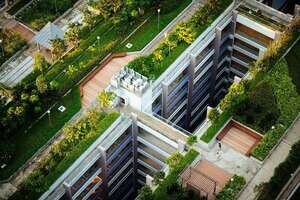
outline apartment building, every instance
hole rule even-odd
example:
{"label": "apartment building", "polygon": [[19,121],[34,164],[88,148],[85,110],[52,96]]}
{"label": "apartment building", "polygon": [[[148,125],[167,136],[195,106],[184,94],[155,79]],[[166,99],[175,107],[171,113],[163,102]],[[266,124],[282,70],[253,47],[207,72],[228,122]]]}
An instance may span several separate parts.
{"label": "apartment building", "polygon": [[176,151],[184,151],[184,143],[179,141],[185,140],[186,136],[180,132],[170,135],[171,128],[166,125],[163,131],[156,131],[155,125],[160,122],[156,119],[140,112],[139,115],[122,115],[97,139],[55,183],[39,198],[43,200],[66,199],[87,199],[91,200],[106,199],[133,199],[136,195],[137,190],[148,182],[151,183],[156,172],[161,171],[166,171],[168,168],[165,162],[166,158]]}
{"label": "apartment building", "polygon": [[176,60],[158,79],[154,82],[126,67],[114,76],[107,90],[114,92],[119,100],[118,104],[122,106],[121,110],[122,114],[76,161],[41,197],[40,200],[67,199],[134,199],[139,188],[146,184],[151,185],[155,173],[159,171],[169,171],[166,162],[166,158],[176,151],[184,152],[188,135],[197,130],[205,118],[208,106],[216,106],[226,93],[228,88],[233,82],[246,76],[249,69],[249,64],[260,58],[266,50],[269,43],[278,37],[282,28],[291,21],[292,16],[284,14],[261,3],[254,1],[246,1],[240,4],[233,2]]}
{"label": "apartment building", "polygon": [[261,3],[254,1],[244,1],[242,4],[232,3],[222,15],[217,18],[208,29],[199,36],[194,43],[187,48],[177,59],[152,85],[152,111],[154,115],[158,115],[170,122],[192,133],[203,121],[206,116],[207,106],[215,107],[225,95],[229,86],[233,83],[234,79],[243,78],[247,73],[249,69],[249,64],[255,61],[264,54],[269,43],[278,37],[282,28],[293,18],[289,15],[286,15]]}

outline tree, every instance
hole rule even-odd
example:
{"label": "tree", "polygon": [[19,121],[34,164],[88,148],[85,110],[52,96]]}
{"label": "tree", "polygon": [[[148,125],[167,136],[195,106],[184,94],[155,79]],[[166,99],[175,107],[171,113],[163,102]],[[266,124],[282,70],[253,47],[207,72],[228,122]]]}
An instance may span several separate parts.
{"label": "tree", "polygon": [[80,38],[80,28],[79,24],[75,23],[71,23],[70,25],[69,23],[69,28],[67,32],[66,32],[64,37],[66,41],[70,44],[75,46],[76,48],[79,44]]}
{"label": "tree", "polygon": [[146,185],[142,187],[138,192],[138,197],[136,197],[140,200],[150,200],[154,199],[153,196],[151,188],[148,186]]}
{"label": "tree", "polygon": [[52,54],[56,59],[62,56],[64,52],[65,52],[67,47],[64,40],[60,39],[61,38],[58,38],[51,40],[52,51],[51,49]]}
{"label": "tree", "polygon": [[111,92],[102,91],[98,96],[97,98],[98,100],[99,105],[101,109],[106,109],[110,107],[111,107],[113,98],[114,98],[114,94]]}
{"label": "tree", "polygon": [[174,153],[169,157],[166,159],[167,164],[171,167],[169,168],[173,168],[177,166],[183,158],[183,155],[181,153],[177,152]]}
{"label": "tree", "polygon": [[95,20],[93,14],[87,9],[86,8],[83,12],[83,17],[84,15],[83,20],[83,24],[89,28],[90,29],[94,26],[95,22]]}
{"label": "tree", "polygon": [[177,36],[179,40],[179,41],[183,41],[187,43],[187,44],[191,44],[194,40],[195,38],[195,34],[191,28],[189,27],[188,27],[187,23],[180,23],[182,24],[178,24],[176,28],[175,33]]}
{"label": "tree", "polygon": [[34,63],[33,67],[35,71],[38,71],[42,73],[43,75],[48,66],[48,64],[44,57],[41,53],[36,53],[34,57]]}
{"label": "tree", "polygon": [[44,93],[48,90],[48,85],[45,79],[42,75],[41,75],[37,77],[36,81],[36,85],[39,92],[43,94]]}

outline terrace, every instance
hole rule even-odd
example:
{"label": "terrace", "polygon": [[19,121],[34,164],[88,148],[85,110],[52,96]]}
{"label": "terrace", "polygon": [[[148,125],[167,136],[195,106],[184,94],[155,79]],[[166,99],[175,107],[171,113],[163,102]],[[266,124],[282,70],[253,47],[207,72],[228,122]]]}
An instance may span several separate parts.
{"label": "terrace", "polygon": [[210,200],[214,199],[215,195],[221,191],[232,175],[221,168],[206,160],[200,160],[194,166],[190,166],[185,169],[181,174],[180,177],[182,181],[183,186],[194,191],[200,197],[205,197],[209,200]]}
{"label": "terrace", "polygon": [[243,154],[249,156],[252,150],[258,143],[262,138],[263,136],[257,132],[236,121],[232,119],[231,119],[219,133],[216,139],[230,146],[234,149]]}

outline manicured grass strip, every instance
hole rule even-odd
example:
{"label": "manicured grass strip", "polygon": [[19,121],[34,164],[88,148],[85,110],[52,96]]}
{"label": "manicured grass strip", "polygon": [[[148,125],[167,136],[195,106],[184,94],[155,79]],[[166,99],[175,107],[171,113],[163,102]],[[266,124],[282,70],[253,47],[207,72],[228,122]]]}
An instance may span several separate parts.
{"label": "manicured grass strip", "polygon": [[[41,119],[36,123],[26,132],[22,130],[17,134],[15,139],[16,143],[16,152],[15,159],[8,163],[6,168],[1,169],[0,179],[6,179],[19,168],[29,159],[33,156],[36,151],[40,148],[62,128],[65,123],[69,121],[71,117],[79,111],[81,107],[80,97],[78,88],[75,88],[68,94],[59,101],[55,107],[51,109],[50,118],[50,122],[48,114],[47,114]],[[59,112],[58,107],[62,105],[67,109],[63,112]]]}
{"label": "manicured grass strip", "polygon": [[[147,22],[134,33],[124,44],[119,47],[118,51],[122,52],[133,51],[138,51],[142,49],[144,47],[162,30],[178,15],[193,1],[190,0],[182,0],[176,7],[175,9],[165,14],[160,14],[159,19],[159,31],[158,28],[158,17],[157,13],[151,15]],[[133,45],[129,50],[126,46],[127,42],[128,43],[134,44]]]}
{"label": "manicured grass strip", "polygon": [[286,59],[286,60],[288,64],[289,70],[289,74],[291,77],[293,81],[293,82],[296,86],[298,94],[300,94],[300,61],[299,63],[300,57],[300,41],[299,39],[296,45],[295,43],[295,45],[289,53],[287,54]]}
{"label": "manicured grass strip", "polygon": [[166,178],[162,181],[154,192],[153,194],[154,200],[167,200],[171,198],[169,194],[167,192],[168,188],[178,181],[179,175],[185,167],[192,163],[199,154],[198,152],[192,149],[182,158],[182,159],[179,163],[175,168],[170,169],[170,172]]}
{"label": "manicured grass strip", "polygon": [[229,119],[231,115],[230,114],[229,112],[223,112],[216,120],[212,122],[212,124],[201,137],[200,139],[203,141],[207,143],[211,141],[211,140],[218,132],[224,125]]}
{"label": "manicured grass strip", "polygon": [[236,199],[238,194],[242,189],[246,183],[245,178],[237,175],[234,175],[226,184],[222,190],[222,191],[218,193],[216,199],[219,200],[234,200]]}

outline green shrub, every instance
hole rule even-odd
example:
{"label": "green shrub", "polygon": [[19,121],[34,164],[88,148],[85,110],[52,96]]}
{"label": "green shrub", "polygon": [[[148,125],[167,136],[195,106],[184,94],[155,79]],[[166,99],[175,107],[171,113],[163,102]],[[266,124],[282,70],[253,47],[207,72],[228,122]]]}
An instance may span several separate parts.
{"label": "green shrub", "polygon": [[219,110],[218,112],[217,108],[215,108],[211,109],[208,113],[208,119],[212,121],[215,121],[220,115]]}
{"label": "green shrub", "polygon": [[190,135],[187,140],[188,145],[190,145],[190,146],[197,142],[197,136],[195,135]]}
{"label": "green shrub", "polygon": [[222,191],[217,194],[216,199],[219,200],[234,200],[236,199],[238,194],[246,183],[245,179],[244,178],[240,176],[234,175],[226,184],[222,190]]}
{"label": "green shrub", "polygon": [[229,119],[231,116],[232,115],[228,112],[223,112],[217,119],[212,122],[212,124],[205,132],[201,137],[200,139],[205,142],[207,143],[211,141],[211,140],[218,132],[224,125]]}

